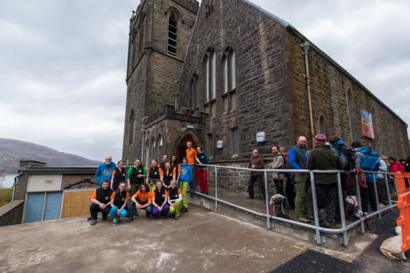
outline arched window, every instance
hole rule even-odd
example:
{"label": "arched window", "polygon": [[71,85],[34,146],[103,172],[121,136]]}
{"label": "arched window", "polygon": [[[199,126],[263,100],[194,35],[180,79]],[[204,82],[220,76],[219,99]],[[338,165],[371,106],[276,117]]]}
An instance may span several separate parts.
{"label": "arched window", "polygon": [[318,132],[321,133],[325,134],[326,132],[326,124],[325,119],[323,115],[321,115],[319,119],[319,128]]}
{"label": "arched window", "polygon": [[129,121],[129,145],[133,145],[134,144],[135,134],[135,117],[134,110],[132,109],[130,114]]}
{"label": "arched window", "polygon": [[151,149],[150,156],[150,160],[155,159],[157,158],[155,158],[156,152],[156,144],[154,138],[152,138],[151,141]]}
{"label": "arched window", "polygon": [[150,165],[149,159],[150,161],[150,155],[149,153],[150,149],[149,144],[149,140],[147,139],[145,143],[145,165],[148,166]]}
{"label": "arched window", "polygon": [[159,135],[157,140],[157,144],[158,148],[157,151],[157,159],[159,160],[161,158],[161,154],[163,151],[162,152],[163,148],[162,150],[163,146],[163,139],[161,135]]}
{"label": "arched window", "polygon": [[347,106],[347,110],[349,126],[349,131],[351,139],[352,142],[353,140],[353,104],[353,100],[352,96],[351,91],[349,88],[346,95]]}
{"label": "arched window", "polygon": [[191,81],[191,101],[190,105],[192,110],[195,110],[197,107],[197,86],[198,76],[195,74],[194,74]]}
{"label": "arched window", "polygon": [[204,84],[204,103],[206,103],[216,98],[216,86],[217,88],[216,79],[216,55],[213,49],[209,49],[207,53],[204,58],[203,69],[204,74],[203,72],[204,78],[203,76]]}
{"label": "arched window", "polygon": [[236,89],[236,57],[235,52],[231,49],[227,49],[224,54],[222,63],[223,69],[223,89],[224,93],[226,93],[232,90]]}
{"label": "arched window", "polygon": [[177,19],[174,13],[171,13],[169,17],[168,32],[168,53],[174,55],[178,54],[177,53]]}

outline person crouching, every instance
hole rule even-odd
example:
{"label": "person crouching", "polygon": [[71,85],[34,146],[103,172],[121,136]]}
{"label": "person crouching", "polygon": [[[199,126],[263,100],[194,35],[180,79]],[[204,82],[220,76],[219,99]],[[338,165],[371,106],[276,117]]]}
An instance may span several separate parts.
{"label": "person crouching", "polygon": [[170,207],[169,210],[169,215],[174,217],[175,220],[178,220],[180,216],[181,212],[182,193],[181,189],[177,186],[177,184],[176,180],[172,180],[168,192],[168,203]]}
{"label": "person crouching", "polygon": [[102,219],[103,221],[107,220],[108,213],[110,212],[111,207],[110,202],[110,198],[113,192],[110,188],[110,184],[107,180],[102,182],[102,187],[95,190],[92,195],[91,200],[90,211],[91,217],[87,219],[90,224],[91,225],[95,225],[97,222],[98,212],[102,212]]}
{"label": "person crouching", "polygon": [[126,217],[127,215],[127,210],[124,208],[126,207],[129,196],[128,192],[126,190],[126,183],[122,181],[119,185],[118,189],[111,195],[111,200],[110,204],[111,204],[110,216],[112,217],[113,221],[112,223],[116,225],[120,222],[120,217]]}
{"label": "person crouching", "polygon": [[131,214],[137,216],[138,214],[137,209],[145,210],[147,218],[151,215],[152,206],[151,208],[152,202],[152,192],[150,192],[148,184],[144,183],[145,184],[141,184],[139,189],[131,198],[132,204],[131,209],[133,213]]}
{"label": "person crouching", "polygon": [[167,193],[161,181],[157,181],[155,186],[155,190],[153,191],[152,204],[152,216],[157,218],[161,216],[166,216],[168,212],[169,208],[169,206],[167,203]]}

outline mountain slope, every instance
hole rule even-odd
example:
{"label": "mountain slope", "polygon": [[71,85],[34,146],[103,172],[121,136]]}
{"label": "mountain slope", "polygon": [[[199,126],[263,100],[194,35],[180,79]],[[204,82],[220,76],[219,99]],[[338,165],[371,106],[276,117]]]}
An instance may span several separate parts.
{"label": "mountain slope", "polygon": [[8,173],[16,173],[19,166],[19,160],[34,160],[44,162],[49,166],[96,166],[99,162],[75,155],[57,151],[46,146],[38,145],[33,143],[12,139],[0,138],[0,169],[2,169]]}

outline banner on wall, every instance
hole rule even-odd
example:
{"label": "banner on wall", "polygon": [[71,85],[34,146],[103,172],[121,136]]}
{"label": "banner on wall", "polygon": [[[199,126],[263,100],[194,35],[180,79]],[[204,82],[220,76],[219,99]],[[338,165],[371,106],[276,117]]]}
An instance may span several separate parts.
{"label": "banner on wall", "polygon": [[361,113],[362,131],[362,135],[365,137],[373,140],[375,138],[374,133],[372,117],[372,114],[365,110],[366,109],[361,109]]}

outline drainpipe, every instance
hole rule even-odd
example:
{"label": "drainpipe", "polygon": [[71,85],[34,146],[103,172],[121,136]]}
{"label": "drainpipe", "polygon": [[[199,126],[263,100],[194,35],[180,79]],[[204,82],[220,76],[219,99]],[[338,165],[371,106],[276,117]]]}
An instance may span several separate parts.
{"label": "drainpipe", "polygon": [[307,41],[300,45],[303,49],[304,58],[305,64],[305,77],[307,90],[308,100],[309,113],[310,125],[310,129],[312,138],[313,138],[315,134],[313,118],[313,109],[312,104],[311,87],[310,78],[309,61],[308,54],[311,44]]}
{"label": "drainpipe", "polygon": [[144,149],[144,141],[145,135],[144,137],[145,132],[144,129],[144,124],[146,120],[148,117],[146,116],[142,118],[141,125],[141,131],[142,135],[141,140],[141,156],[140,160],[143,161]]}

